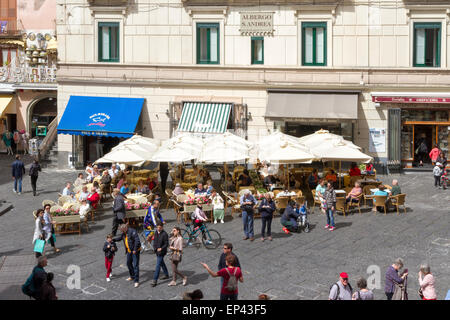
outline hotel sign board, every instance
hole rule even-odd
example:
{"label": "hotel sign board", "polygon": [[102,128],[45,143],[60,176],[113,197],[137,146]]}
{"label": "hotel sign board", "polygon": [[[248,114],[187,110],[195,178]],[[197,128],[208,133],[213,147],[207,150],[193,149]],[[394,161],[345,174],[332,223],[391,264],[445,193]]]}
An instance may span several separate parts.
{"label": "hotel sign board", "polygon": [[395,103],[437,103],[441,104],[446,103],[450,103],[450,98],[430,97],[389,97],[377,96],[373,96],[372,99],[373,102],[388,103],[386,102]]}
{"label": "hotel sign board", "polygon": [[240,29],[241,35],[248,36],[269,36],[273,35],[274,30],[273,25],[273,12],[240,12]]}

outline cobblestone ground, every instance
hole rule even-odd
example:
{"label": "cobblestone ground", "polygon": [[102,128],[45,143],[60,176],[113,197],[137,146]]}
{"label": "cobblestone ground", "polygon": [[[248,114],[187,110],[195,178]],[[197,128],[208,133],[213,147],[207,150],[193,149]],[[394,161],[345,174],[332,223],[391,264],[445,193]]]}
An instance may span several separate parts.
{"label": "cobblestone ground", "polygon": [[[274,219],[272,226],[274,241],[260,242],[260,219],[255,220],[255,242],[243,241],[241,218],[226,217],[226,223],[209,226],[220,232],[225,242],[232,242],[243,267],[244,283],[239,285],[239,299],[256,299],[259,293],[266,293],[275,299],[326,299],[330,286],[342,271],[349,273],[351,285],[355,288],[358,276],[368,277],[367,268],[373,265],[380,267],[381,277],[381,287],[374,290],[376,299],[384,299],[384,272],[396,257],[402,257],[410,273],[408,284],[410,299],[418,299],[417,273],[421,262],[428,261],[437,280],[438,299],[443,299],[450,288],[450,266],[449,253],[450,247],[449,190],[435,190],[432,174],[416,174],[410,175],[380,176],[381,180],[390,183],[393,178],[399,179],[402,189],[407,195],[407,214],[375,214],[365,208],[360,216],[357,212],[344,217],[339,215],[336,219],[337,229],[333,232],[324,229],[325,216],[317,212],[309,216],[312,227],[311,233],[286,235],[282,232],[278,217]],[[180,268],[189,278],[187,286],[168,287],[169,280],[160,280],[158,286],[152,288],[150,284],[156,262],[154,254],[145,253],[141,255],[140,271],[141,285],[138,289],[125,280],[128,275],[122,242],[113,265],[113,279],[108,284],[105,280],[104,256],[102,250],[105,235],[111,231],[112,218],[111,201],[105,201],[105,210],[90,227],[90,231],[83,230],[82,235],[57,235],[57,246],[63,251],[58,255],[48,251],[49,263],[47,270],[55,273],[54,284],[60,299],[180,299],[184,291],[200,288],[207,299],[218,299],[220,280],[209,276],[199,263],[205,262],[215,269],[222,249],[208,250],[202,247],[186,248]],[[28,176],[24,179],[24,193],[20,196],[13,193],[10,172],[11,159],[1,154],[0,190],[1,198],[14,204],[14,209],[0,216],[0,256],[32,255],[32,241],[34,226],[32,211],[40,206],[44,199],[56,200],[57,192],[61,192],[65,181],[75,181],[76,171],[43,170],[38,181],[38,196],[33,197]],[[81,289],[67,289],[66,282],[69,276],[67,269],[72,263],[81,267]],[[168,221],[166,231],[176,224],[174,211],[163,209],[163,215]],[[0,287],[0,299],[23,298],[20,294],[15,296],[4,286]],[[15,269],[7,269],[13,278]]]}

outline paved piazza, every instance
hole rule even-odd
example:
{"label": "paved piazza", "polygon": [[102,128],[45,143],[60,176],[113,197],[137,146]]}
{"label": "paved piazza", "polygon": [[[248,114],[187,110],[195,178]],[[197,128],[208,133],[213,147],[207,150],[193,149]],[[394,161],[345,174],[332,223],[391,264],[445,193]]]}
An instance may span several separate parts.
{"label": "paved piazza", "polygon": [[[408,284],[409,299],[418,299],[417,273],[421,262],[428,261],[436,278],[438,299],[443,299],[450,288],[450,220],[449,216],[450,190],[435,190],[432,174],[419,173],[379,177],[389,184],[393,178],[399,179],[402,191],[407,193],[407,214],[375,214],[364,209],[362,215],[358,213],[336,217],[336,229],[333,233],[324,229],[325,216],[317,212],[309,216],[312,227],[311,233],[287,235],[282,232],[278,217],[274,219],[272,226],[274,241],[260,242],[261,219],[255,219],[255,242],[243,241],[241,218],[226,217],[226,223],[209,226],[220,232],[225,242],[232,242],[243,267],[244,283],[239,285],[239,299],[256,299],[259,293],[266,293],[274,299],[327,299],[330,285],[337,280],[340,272],[345,271],[349,273],[351,285],[355,288],[358,276],[368,277],[367,268],[372,265],[379,266],[381,273],[381,289],[374,289],[375,299],[384,299],[384,272],[396,257],[402,257],[410,273]],[[125,280],[128,275],[122,242],[118,244],[119,250],[114,260],[112,281],[107,284],[105,277],[104,256],[102,250],[105,235],[111,232],[112,217],[111,200],[104,203],[105,209],[90,226],[90,233],[83,229],[82,235],[57,235],[57,246],[63,252],[56,255],[50,249],[48,270],[55,273],[54,283],[59,299],[180,299],[184,291],[200,288],[207,299],[219,299],[220,280],[209,276],[199,263],[204,261],[216,270],[221,249],[208,250],[203,247],[190,247],[185,250],[180,268],[189,278],[187,286],[168,287],[169,280],[160,280],[157,287],[150,286],[156,262],[155,255],[147,253],[141,255],[140,271],[141,285],[138,289]],[[28,299],[20,293],[19,287],[32,270],[23,270],[24,264],[33,262],[32,243],[34,225],[32,211],[40,207],[43,199],[57,200],[57,192],[61,192],[65,181],[75,181],[76,171],[43,170],[38,179],[38,196],[33,198],[28,175],[24,178],[24,194],[18,196],[12,192],[12,181],[10,175],[10,159],[1,154],[0,191],[1,199],[11,202],[14,208],[0,217],[0,299]],[[70,264],[81,266],[81,289],[69,289],[66,285],[68,276],[67,269]],[[166,231],[176,224],[174,211],[170,209],[161,211],[167,222]]]}

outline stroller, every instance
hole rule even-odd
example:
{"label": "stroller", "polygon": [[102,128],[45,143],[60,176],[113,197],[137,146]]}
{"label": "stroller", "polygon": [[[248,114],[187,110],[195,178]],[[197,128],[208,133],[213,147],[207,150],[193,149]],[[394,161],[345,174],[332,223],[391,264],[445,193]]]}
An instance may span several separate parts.
{"label": "stroller", "polygon": [[308,214],[307,203],[305,200],[305,203],[298,209],[299,211],[300,216],[297,219],[298,226],[299,230],[303,228],[303,230],[306,234],[307,233],[310,231],[310,226],[307,218]]}

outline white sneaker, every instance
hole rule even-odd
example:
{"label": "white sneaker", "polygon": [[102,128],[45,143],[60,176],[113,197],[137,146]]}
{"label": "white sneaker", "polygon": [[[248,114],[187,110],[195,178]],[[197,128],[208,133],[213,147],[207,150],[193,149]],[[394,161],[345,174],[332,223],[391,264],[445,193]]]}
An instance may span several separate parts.
{"label": "white sneaker", "polygon": [[224,223],[224,220],[222,218],[221,223]]}
{"label": "white sneaker", "polygon": [[106,278],[106,281],[109,282],[112,280],[110,278]]}
{"label": "white sneaker", "polygon": [[217,224],[217,220],[216,221],[215,219],[214,224]]}
{"label": "white sneaker", "polygon": [[113,275],[111,271],[109,279],[110,277],[111,279]]}
{"label": "white sneaker", "polygon": [[139,287],[139,283],[137,281],[134,285],[135,288]]}
{"label": "white sneaker", "polygon": [[13,192],[16,193],[17,193],[16,190],[13,189]]}
{"label": "white sneaker", "polygon": [[16,193],[19,195],[21,195],[21,192]]}

